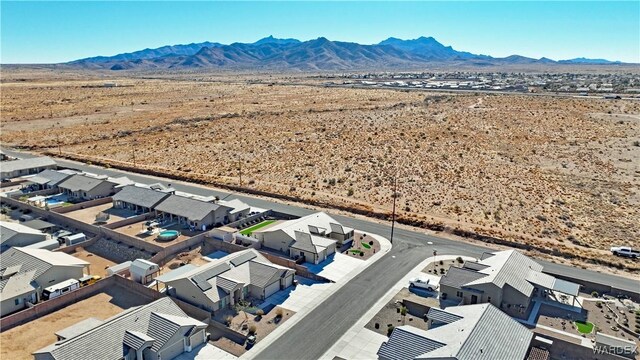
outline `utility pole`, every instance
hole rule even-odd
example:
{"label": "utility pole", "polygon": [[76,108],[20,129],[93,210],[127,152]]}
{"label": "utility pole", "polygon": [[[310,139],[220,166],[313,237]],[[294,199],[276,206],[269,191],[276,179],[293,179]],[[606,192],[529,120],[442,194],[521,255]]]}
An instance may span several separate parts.
{"label": "utility pole", "polygon": [[240,160],[238,161],[239,177],[239,185],[241,188],[242,184],[242,160]]}
{"label": "utility pole", "polygon": [[57,134],[57,138],[58,150],[60,156],[61,154],[61,149],[60,136],[61,135]]}
{"label": "utility pole", "polygon": [[135,150],[135,142],[134,145],[132,147],[132,153],[133,161],[133,165],[136,166]]}
{"label": "utility pole", "polygon": [[394,228],[395,226],[396,208],[397,188],[397,171],[394,177],[393,198],[392,222],[391,231],[391,235],[390,242],[393,243]]}

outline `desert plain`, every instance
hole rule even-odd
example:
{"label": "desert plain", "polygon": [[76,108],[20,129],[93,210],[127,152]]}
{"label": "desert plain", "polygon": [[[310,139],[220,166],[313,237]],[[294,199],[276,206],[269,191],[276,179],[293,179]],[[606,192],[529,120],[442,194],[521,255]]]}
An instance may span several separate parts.
{"label": "desert plain", "polygon": [[[522,94],[458,93],[326,87],[321,79],[303,74],[263,75],[225,73],[209,75],[185,72],[179,76],[85,72],[2,69],[0,137],[2,145],[113,166],[132,166],[207,182],[214,185],[234,185],[333,206],[349,207],[366,212],[389,214],[392,208],[395,178],[398,219],[407,223],[440,224],[452,229],[460,229],[567,254],[577,254],[584,265],[604,260],[630,272],[640,270],[637,261],[615,258],[609,251],[610,246],[638,246],[640,237],[640,101]],[[107,82],[118,86],[104,87]]]}

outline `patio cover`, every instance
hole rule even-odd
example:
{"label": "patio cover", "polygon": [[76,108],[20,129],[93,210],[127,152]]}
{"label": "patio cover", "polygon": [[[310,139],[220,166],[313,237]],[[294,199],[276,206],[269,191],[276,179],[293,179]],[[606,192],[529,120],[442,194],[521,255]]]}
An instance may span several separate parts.
{"label": "patio cover", "polygon": [[537,272],[530,272],[526,279],[533,284],[547,289],[559,292],[565,294],[573,296],[578,296],[580,287],[580,285],[578,284],[556,278],[552,276],[543,273]]}

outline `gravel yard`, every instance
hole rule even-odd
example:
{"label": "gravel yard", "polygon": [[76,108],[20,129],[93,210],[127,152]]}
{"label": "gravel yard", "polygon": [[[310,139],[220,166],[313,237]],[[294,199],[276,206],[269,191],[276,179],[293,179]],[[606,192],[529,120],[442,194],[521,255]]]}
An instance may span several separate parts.
{"label": "gravel yard", "polygon": [[5,359],[17,360],[22,359],[29,360],[33,359],[31,353],[56,341],[55,332],[73,325],[87,318],[92,317],[103,320],[115,315],[128,308],[135,306],[146,304],[147,300],[133,294],[123,288],[116,286],[94,296],[47,315],[23,325],[11,329],[0,334],[0,358]]}

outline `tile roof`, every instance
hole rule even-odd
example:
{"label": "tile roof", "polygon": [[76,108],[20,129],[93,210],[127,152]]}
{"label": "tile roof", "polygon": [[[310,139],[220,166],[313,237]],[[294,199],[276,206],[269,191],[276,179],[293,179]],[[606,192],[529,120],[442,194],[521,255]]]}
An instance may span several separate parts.
{"label": "tile roof", "polygon": [[456,288],[461,289],[465,285],[470,282],[480,279],[486,276],[486,275],[467,269],[451,266],[445,275],[441,277],[439,284]]}
{"label": "tile roof", "polygon": [[436,321],[443,323],[451,323],[458,320],[462,319],[462,317],[458,315],[450,313],[450,312],[436,308],[430,308],[427,314],[427,318]]}
{"label": "tile roof", "polygon": [[15,236],[19,234],[26,234],[37,235],[43,238],[47,236],[40,231],[39,231],[32,228],[19,223],[0,221],[0,245],[8,241]]}
{"label": "tile roof", "polygon": [[58,185],[60,188],[67,189],[73,192],[78,191],[90,191],[100,185],[107,180],[99,178],[95,178],[80,174],[76,174],[68,178]]}
{"label": "tile roof", "polygon": [[[407,359],[439,359],[476,360],[523,360],[527,354],[533,335],[531,331],[489,303],[463,306],[449,307],[445,311],[460,318],[447,324],[427,330],[423,330],[409,326],[403,326],[395,329],[388,341],[382,345],[378,353],[384,359],[402,360]],[[395,338],[398,328],[412,333],[412,341],[407,342],[402,334],[399,340]],[[412,349],[417,342],[428,348],[422,353],[418,354]],[[437,343],[441,346],[432,346]]]}
{"label": "tile roof", "polygon": [[47,184],[51,186],[56,186],[63,181],[71,176],[70,174],[65,174],[65,173],[50,169],[47,169],[28,179],[29,182],[36,183],[42,185]]}
{"label": "tile roof", "polygon": [[394,329],[392,334],[388,341],[382,344],[377,353],[381,359],[396,360],[412,360],[423,354],[446,345],[427,338],[421,334],[414,331],[412,327],[408,326],[402,326]]}
{"label": "tile roof", "polygon": [[146,188],[131,185],[127,185],[111,198],[115,201],[120,201],[148,208],[153,208],[170,195],[167,193]]}
{"label": "tile roof", "polygon": [[42,230],[50,228],[57,227],[57,225],[40,219],[33,219],[35,220],[30,220],[23,223],[24,226],[37,230]]}
{"label": "tile roof", "polygon": [[53,359],[64,360],[87,359],[120,359],[123,355],[123,346],[126,335],[128,342],[135,346],[144,338],[142,334],[146,334],[146,339],[154,338],[152,350],[156,351],[162,348],[179,331],[190,334],[196,328],[204,328],[208,325],[189,317],[169,298],[162,298],[147,305],[136,307],[104,321],[104,323],[82,334],[67,340],[55,343],[37,351],[33,354],[48,353]]}
{"label": "tile roof", "polygon": [[[353,229],[344,226],[327,214],[323,212],[317,212],[297,219],[276,223],[261,231],[264,232],[270,232],[279,230],[283,231],[293,239],[295,239],[295,232],[311,233],[313,231],[324,232],[328,234],[334,231],[338,233],[343,234],[353,231]],[[259,233],[261,230],[257,230]]]}
{"label": "tile roof", "polygon": [[55,166],[56,164],[54,160],[48,157],[36,157],[32,158],[28,158],[16,160],[2,162],[2,173],[7,173],[15,171],[23,170],[41,167],[48,166]]}
{"label": "tile roof", "polygon": [[267,259],[254,249],[248,249],[239,252],[233,253],[202,266],[186,271],[178,270],[178,274],[168,273],[163,275],[164,279],[159,280],[171,286],[187,279],[190,286],[195,286],[207,296],[211,301],[216,302],[231,292],[238,284],[251,285],[262,288],[273,283],[283,277],[295,274],[294,270],[285,267],[270,263]]}
{"label": "tile roof", "polygon": [[192,221],[196,221],[201,220],[208,216],[212,212],[221,207],[228,208],[217,204],[212,203],[189,198],[177,195],[171,195],[156,205],[155,209],[162,212],[184,217]]}
{"label": "tile roof", "polygon": [[71,326],[55,332],[55,335],[63,339],[69,339],[84,333],[104,323],[104,321],[96,318],[90,317]]}
{"label": "tile roof", "polygon": [[297,231],[295,231],[295,242],[289,247],[292,248],[297,249],[317,254],[324,250],[326,248],[332,245],[338,243],[334,240],[330,239],[319,236]]}

